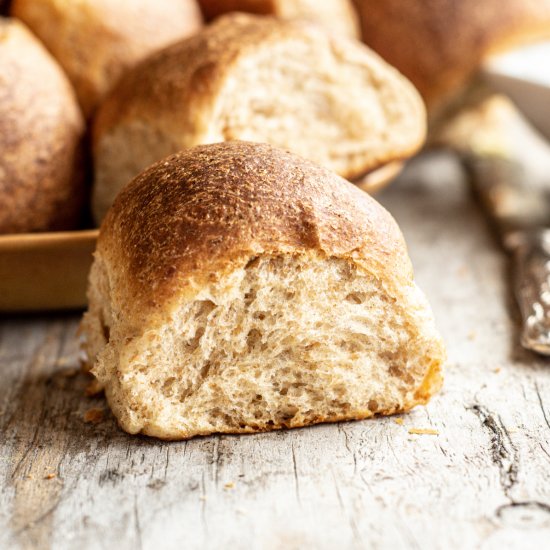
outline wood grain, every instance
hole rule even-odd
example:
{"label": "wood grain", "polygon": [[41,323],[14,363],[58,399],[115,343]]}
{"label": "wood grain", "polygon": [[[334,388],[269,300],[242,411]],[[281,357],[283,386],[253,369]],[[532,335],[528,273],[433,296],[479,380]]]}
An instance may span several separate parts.
{"label": "wood grain", "polygon": [[[81,374],[70,376],[78,366],[77,316],[6,318],[0,323],[0,474],[3,486],[0,496],[0,548],[72,549],[239,548],[291,549],[298,548],[544,548],[550,539],[550,362],[521,350],[517,344],[516,310],[509,297],[506,263],[470,195],[456,164],[446,156],[433,156],[416,162],[380,198],[400,222],[409,245],[418,280],[430,298],[449,350],[444,391],[427,406],[402,417],[402,425],[389,418],[260,435],[207,437],[179,443],[165,443],[122,433],[107,411],[98,423],[84,421],[87,410],[106,407],[101,397],[84,397],[87,378]],[[434,431],[438,434],[409,434],[412,428]]]}

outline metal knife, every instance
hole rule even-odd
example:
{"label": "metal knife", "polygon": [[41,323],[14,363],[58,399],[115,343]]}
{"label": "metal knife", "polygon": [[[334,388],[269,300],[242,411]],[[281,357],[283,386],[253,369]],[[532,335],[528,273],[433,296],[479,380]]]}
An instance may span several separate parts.
{"label": "metal knife", "polygon": [[479,104],[466,110],[446,126],[438,140],[458,152],[469,175],[469,181],[493,223],[505,250],[511,255],[513,267],[513,284],[522,319],[521,343],[524,347],[544,355],[550,355],[550,145],[525,120],[514,105],[503,96],[485,94],[486,99]]}

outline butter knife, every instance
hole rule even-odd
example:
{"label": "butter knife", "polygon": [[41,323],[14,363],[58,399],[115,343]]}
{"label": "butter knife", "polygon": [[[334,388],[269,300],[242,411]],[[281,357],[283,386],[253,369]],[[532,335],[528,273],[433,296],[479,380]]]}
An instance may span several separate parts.
{"label": "butter knife", "polygon": [[504,248],[511,255],[513,288],[522,318],[521,344],[526,348],[545,355],[550,355],[550,146],[525,120],[513,104],[505,97],[491,94],[479,104],[466,110],[447,125],[437,140],[458,152],[469,177],[472,187],[492,222]]}
{"label": "butter knife", "polygon": [[463,162],[469,173],[472,186],[494,223],[503,246],[511,255],[513,267],[513,288],[522,318],[521,343],[524,347],[545,355],[550,355],[550,168],[548,174],[548,188],[541,188],[536,185],[529,185],[530,179],[525,167],[515,159],[502,158],[497,156],[470,155],[463,158]]}

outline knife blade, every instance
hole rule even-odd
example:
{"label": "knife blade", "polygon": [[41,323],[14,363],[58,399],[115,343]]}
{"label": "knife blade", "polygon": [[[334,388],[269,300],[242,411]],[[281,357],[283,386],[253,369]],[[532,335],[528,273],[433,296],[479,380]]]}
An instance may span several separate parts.
{"label": "knife blade", "polygon": [[526,121],[510,101],[501,96],[493,95],[480,104],[465,111],[446,126],[438,140],[458,152],[469,177],[472,188],[493,224],[503,247],[511,256],[513,288],[522,318],[521,343],[524,347],[544,355],[550,355],[550,146]]}

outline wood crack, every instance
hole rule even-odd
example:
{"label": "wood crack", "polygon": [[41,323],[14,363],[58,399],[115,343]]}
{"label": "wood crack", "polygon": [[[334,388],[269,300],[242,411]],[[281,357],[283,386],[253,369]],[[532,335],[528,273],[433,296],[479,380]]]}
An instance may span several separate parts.
{"label": "wood crack", "polygon": [[495,513],[498,518],[503,519],[508,510],[525,509],[534,510],[545,515],[550,513],[550,505],[546,503],[535,500],[518,501],[512,496],[511,491],[518,479],[519,463],[517,450],[513,444],[509,434],[500,417],[481,405],[476,404],[469,408],[478,416],[484,429],[489,432],[491,440],[490,448],[492,461],[499,469],[500,484],[504,494],[510,502],[497,508]]}
{"label": "wood crack", "polygon": [[292,442],[291,446],[293,466],[294,481],[296,498],[300,506],[302,505],[301,501],[300,492],[299,482],[299,478],[297,470],[297,464],[294,445]]}
{"label": "wood crack", "polygon": [[206,494],[205,475],[203,470],[201,478],[201,520],[204,532],[206,537],[208,536],[209,532],[206,511],[206,504],[207,498]]}
{"label": "wood crack", "polygon": [[535,380],[535,391],[537,395],[539,404],[543,415],[543,417],[548,428],[550,429],[550,421],[546,413],[541,395],[538,384]]}
{"label": "wood crack", "polygon": [[213,476],[215,484],[216,489],[218,488],[219,482],[220,451],[219,450],[221,436],[217,435],[219,436],[215,436],[215,440],[213,449],[212,454],[212,460]]}
{"label": "wood crack", "polygon": [[12,481],[14,481],[18,475],[24,464],[26,463],[30,453],[36,451],[36,444],[38,439],[38,435],[45,419],[46,415],[46,412],[44,408],[40,415],[39,421],[34,428],[30,443],[29,443],[19,459],[18,460],[15,465],[10,476]]}
{"label": "wood crack", "polygon": [[543,515],[543,516],[550,515],[550,505],[546,503],[534,500],[520,501],[516,501],[512,500],[511,503],[503,505],[497,508],[496,512],[496,516],[503,519],[509,510],[519,510],[524,513],[527,511],[536,512]]}
{"label": "wood crack", "polygon": [[480,420],[483,428],[490,434],[490,453],[493,463],[498,467],[500,475],[500,483],[503,491],[507,498],[511,500],[510,491],[517,481],[519,466],[517,452],[512,442],[508,432],[503,424],[501,419],[482,405],[476,404],[468,408],[476,414]]}
{"label": "wood crack", "polygon": [[137,548],[141,550],[142,550],[143,546],[142,541],[142,532],[139,517],[137,500],[137,496],[134,496],[134,517],[136,534],[137,544]]}
{"label": "wood crack", "polygon": [[358,527],[352,514],[351,515],[347,513],[336,476],[335,475],[334,470],[331,466],[331,471],[334,483],[337,499],[339,503],[340,508],[344,517],[348,520],[354,539],[358,546],[362,548],[364,546]]}
{"label": "wood crack", "polygon": [[[164,479],[166,482],[168,475],[168,470],[170,462],[170,445],[167,445],[166,448],[165,464],[164,471]],[[186,449],[186,446],[187,442],[185,442],[185,446],[184,449]],[[184,455],[185,457],[185,452]]]}
{"label": "wood crack", "polygon": [[544,454],[550,459],[550,454],[545,448],[542,444],[542,443],[539,442],[539,445]]}
{"label": "wood crack", "polygon": [[357,459],[355,451],[351,448],[349,440],[349,436],[344,426],[343,426],[339,424],[338,427],[338,431],[343,434],[344,438],[344,444],[346,449],[352,457],[354,465],[354,476],[357,472]]}

